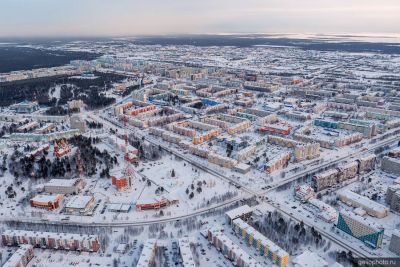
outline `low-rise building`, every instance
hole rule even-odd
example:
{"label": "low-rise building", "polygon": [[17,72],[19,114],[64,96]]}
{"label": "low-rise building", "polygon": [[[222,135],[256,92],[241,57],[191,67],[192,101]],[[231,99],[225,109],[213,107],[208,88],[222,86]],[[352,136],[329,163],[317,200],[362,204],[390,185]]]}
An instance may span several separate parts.
{"label": "low-rise building", "polygon": [[63,200],[64,196],[62,194],[58,194],[56,195],[38,195],[33,198],[30,200],[30,204],[32,207],[41,208],[45,209],[50,210],[58,209]]}
{"label": "low-rise building", "polygon": [[314,197],[315,197],[315,193],[312,187],[309,185],[303,184],[305,185],[300,185],[295,188],[295,198],[301,201],[302,202],[306,202],[310,199]]}
{"label": "low-rise building", "polygon": [[18,113],[31,113],[40,109],[39,108],[38,102],[37,102],[24,101],[17,104],[12,105],[10,108],[14,110]]}
{"label": "low-rise building", "polygon": [[57,194],[77,194],[84,188],[85,184],[83,180],[81,179],[53,179],[44,185],[44,191],[48,193]]}
{"label": "low-rise building", "polygon": [[75,212],[84,213],[88,211],[93,207],[95,200],[96,199],[92,196],[73,196],[68,202],[65,206],[65,210],[68,212],[72,212],[73,213]]}

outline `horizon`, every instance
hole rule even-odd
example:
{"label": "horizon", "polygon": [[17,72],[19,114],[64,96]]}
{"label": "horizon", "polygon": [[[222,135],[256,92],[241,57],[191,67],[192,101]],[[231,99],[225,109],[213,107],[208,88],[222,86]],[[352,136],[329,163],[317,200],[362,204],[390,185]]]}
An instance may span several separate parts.
{"label": "horizon", "polygon": [[250,0],[245,2],[238,0],[220,0],[190,1],[182,2],[178,0],[165,1],[157,0],[143,2],[139,1],[118,0],[111,2],[104,0],[69,1],[65,0],[54,1],[46,0],[3,0],[1,6],[0,13],[1,21],[3,26],[0,30],[0,38],[57,37],[61,36],[78,37],[120,37],[166,35],[193,34],[231,34],[306,33],[333,34],[339,33],[352,34],[368,33],[375,34],[400,34],[400,15],[400,3],[395,0],[387,0],[384,4],[371,0],[337,0],[333,2],[306,0],[299,1],[291,0],[272,0],[267,2],[259,0]]}

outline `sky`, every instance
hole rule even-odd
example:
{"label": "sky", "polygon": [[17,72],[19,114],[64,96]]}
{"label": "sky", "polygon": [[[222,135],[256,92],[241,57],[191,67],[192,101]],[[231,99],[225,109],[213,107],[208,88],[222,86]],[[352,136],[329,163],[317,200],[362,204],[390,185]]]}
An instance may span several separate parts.
{"label": "sky", "polygon": [[171,34],[205,34],[228,33],[338,33],[359,34],[364,33],[387,34],[400,34],[400,0],[246,0],[0,0],[0,37],[85,36],[125,36]]}

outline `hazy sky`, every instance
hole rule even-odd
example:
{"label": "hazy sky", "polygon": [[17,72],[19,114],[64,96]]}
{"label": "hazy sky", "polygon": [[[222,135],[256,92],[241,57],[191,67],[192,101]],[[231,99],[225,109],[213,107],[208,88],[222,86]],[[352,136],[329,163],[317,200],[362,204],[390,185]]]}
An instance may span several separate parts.
{"label": "hazy sky", "polygon": [[400,34],[400,0],[247,0],[0,0],[0,36],[76,36],[89,35],[93,36],[110,35],[115,36],[145,34],[193,33],[342,33],[395,33]]}

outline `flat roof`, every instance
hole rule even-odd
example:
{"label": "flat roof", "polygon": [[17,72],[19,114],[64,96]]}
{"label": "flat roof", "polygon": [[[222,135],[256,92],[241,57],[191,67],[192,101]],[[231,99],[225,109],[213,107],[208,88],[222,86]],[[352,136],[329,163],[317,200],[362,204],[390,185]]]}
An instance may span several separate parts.
{"label": "flat roof", "polygon": [[57,201],[58,198],[62,196],[63,195],[57,194],[59,195],[38,195],[31,199],[32,201],[39,202],[53,202]]}
{"label": "flat roof", "polygon": [[25,245],[21,245],[19,249],[7,260],[3,266],[4,267],[12,267],[19,266],[18,264],[28,250],[33,248],[33,246],[28,244],[23,244]]}
{"label": "flat roof", "polygon": [[194,261],[192,252],[190,246],[190,240],[186,238],[183,238],[178,241],[180,252],[182,258],[183,264],[184,267],[196,267],[196,265]]}
{"label": "flat roof", "polygon": [[87,205],[93,198],[93,196],[73,196],[68,202],[66,205],[66,208],[81,209],[85,209]]}
{"label": "flat roof", "polygon": [[296,265],[294,266],[303,267],[319,267],[328,266],[328,262],[326,261],[317,254],[308,250],[307,250],[301,254],[294,259],[293,262]]}
{"label": "flat roof", "polygon": [[139,267],[147,267],[151,265],[149,264],[152,260],[154,256],[154,250],[157,246],[157,240],[155,239],[148,239],[144,244],[139,260],[136,266]]}
{"label": "flat roof", "polygon": [[356,193],[349,190],[342,190],[337,193],[340,196],[342,196],[352,200],[353,201],[364,207],[380,212],[384,212],[389,209],[389,208],[381,204],[370,199],[369,198]]}
{"label": "flat roof", "polygon": [[213,229],[210,229],[210,231],[212,231],[214,236],[218,237],[221,243],[231,250],[236,256],[241,258],[247,267],[256,267],[261,265],[238,245],[235,243],[217,228]]}
{"label": "flat roof", "polygon": [[45,232],[37,231],[17,230],[7,230],[3,232],[3,235],[8,236],[21,236],[37,238],[40,237],[47,237],[56,239],[73,240],[97,240],[99,236],[95,235],[79,234],[67,233],[63,233]]}
{"label": "flat roof", "polygon": [[225,214],[231,219],[235,219],[245,214],[247,214],[253,212],[253,209],[246,204],[246,205],[241,206],[237,208],[226,212]]}
{"label": "flat roof", "polygon": [[253,235],[253,236],[255,240],[260,240],[260,243],[264,245],[264,246],[269,248],[267,249],[273,252],[281,257],[286,256],[288,256],[288,253],[277,245],[272,241],[267,238],[266,237],[251,226],[242,220],[243,219],[237,218],[239,219],[235,219],[233,223],[238,225],[242,229],[246,229],[246,231],[249,235]]}
{"label": "flat roof", "polygon": [[51,179],[50,181],[45,184],[45,186],[51,186],[66,187],[70,187],[74,186],[77,180],[78,179]]}

